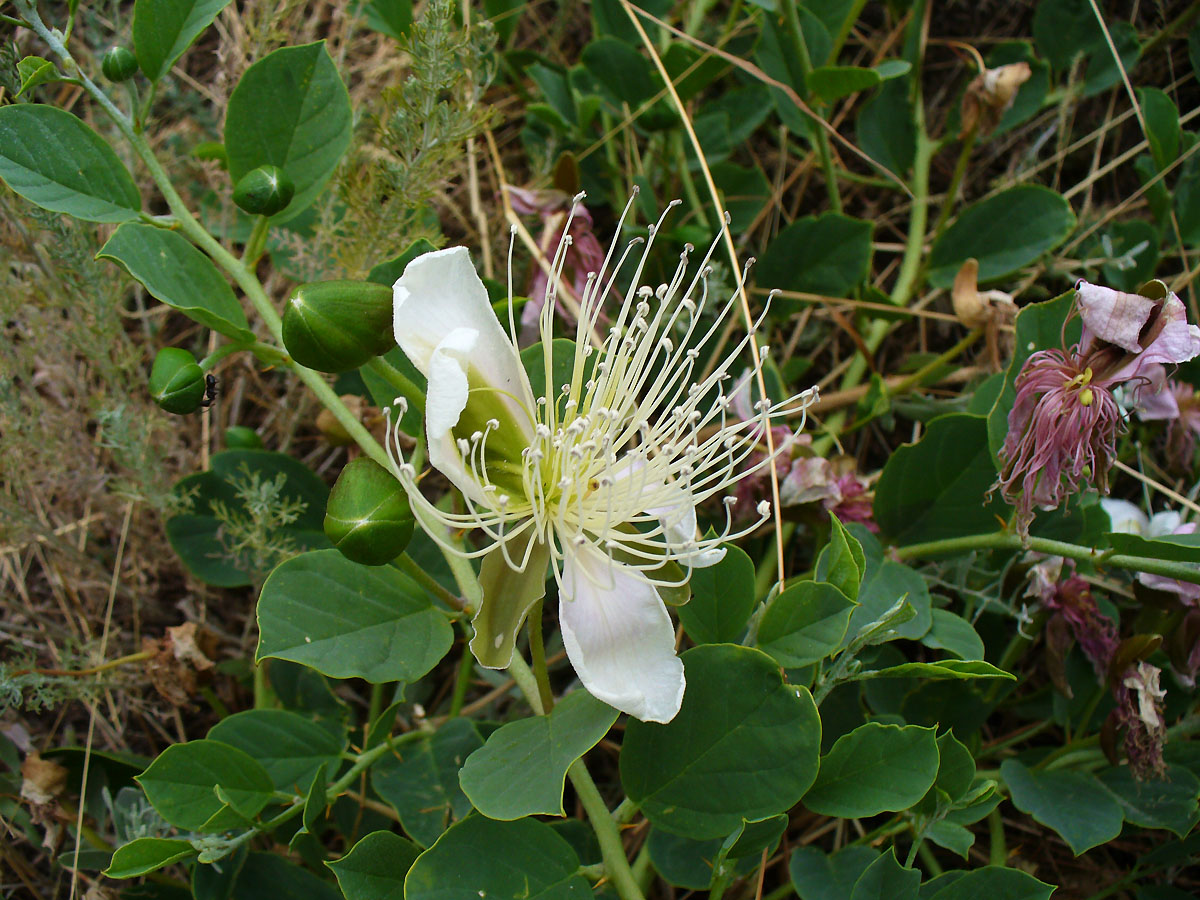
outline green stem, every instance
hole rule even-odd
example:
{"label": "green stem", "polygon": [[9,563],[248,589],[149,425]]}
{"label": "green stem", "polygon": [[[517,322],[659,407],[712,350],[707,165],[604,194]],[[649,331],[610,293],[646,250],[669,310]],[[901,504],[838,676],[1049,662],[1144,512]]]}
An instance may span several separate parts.
{"label": "green stem", "polygon": [[[607,874],[622,900],[645,900],[630,867],[620,836],[617,823],[608,809],[581,757],[572,764],[567,773],[587,814],[600,846]],[[515,654],[507,670],[537,715],[544,714],[539,685],[533,672],[522,656]]]}
{"label": "green stem", "polygon": [[241,261],[244,266],[251,268],[255,266],[265,249],[270,226],[269,217],[262,215],[257,215],[252,230],[243,249]]}
{"label": "green stem", "polygon": [[834,40],[829,59],[831,64],[835,63],[855,23],[860,16],[866,4],[866,0],[852,0],[850,6]]}
{"label": "green stem", "polygon": [[1002,819],[998,806],[988,814],[988,822],[990,839],[989,858],[990,865],[997,866],[1005,866],[1007,862],[1007,850]]}
{"label": "green stem", "polygon": [[887,391],[889,397],[899,396],[920,385],[924,379],[935,373],[938,369],[955,359],[978,340],[984,333],[982,329],[977,329],[971,332],[952,347],[936,357]]}
{"label": "green stem", "polygon": [[217,363],[228,356],[241,351],[250,350],[255,348],[254,344],[238,342],[229,342],[220,346],[212,353],[200,360],[198,364],[202,371],[207,372],[211,371]]}
{"label": "green stem", "polygon": [[553,693],[549,681],[542,629],[542,601],[538,600],[530,610],[527,619],[532,667],[534,674],[543,708],[547,713],[553,709],[554,703]]}
{"label": "green stem", "polygon": [[414,561],[406,551],[392,563],[415,581],[427,591],[452,608],[460,611],[464,609],[465,604],[462,598],[455,595],[438,582],[423,568]]}
{"label": "green stem", "polygon": [[638,805],[627,796],[612,812],[612,816],[617,825],[626,824],[631,821],[638,811]]}
{"label": "green stem", "polygon": [[[825,176],[825,184],[832,212],[841,213],[843,208],[838,186],[838,177],[834,166],[828,135],[824,128],[810,116],[808,122]],[[815,101],[807,87],[807,79],[813,68],[798,12],[796,0],[784,0],[784,8],[788,30],[804,84],[802,94],[805,101],[811,104]]]}
{"label": "green stem", "polygon": [[464,646],[463,652],[460,661],[448,715],[452,718],[459,716],[463,707],[466,695],[469,689],[474,668],[474,658],[468,647]]}
{"label": "green stem", "polygon": [[423,414],[425,400],[423,391],[402,372],[385,359],[381,357],[376,357],[366,364],[367,368],[384,380],[402,396],[406,399],[411,407]]}
{"label": "green stem", "polygon": [[931,243],[936,242],[950,217],[968,164],[970,155],[975,145],[978,134],[978,126],[971,128],[963,140],[958,159],[946,194],[933,229]]}
{"label": "green stem", "polygon": [[1159,575],[1195,584],[1200,584],[1200,572],[1190,564],[1098,550],[1091,547],[1036,537],[1022,538],[1014,533],[997,532],[989,534],[965,536],[909,545],[895,549],[898,561],[927,557],[949,555],[970,550],[1019,550],[1024,549],[1110,567]]}
{"label": "green stem", "polygon": [[929,846],[928,843],[922,842],[918,848],[918,855],[923,863],[930,877],[935,877],[943,873],[943,868],[937,860]]}
{"label": "green stem", "polygon": [[582,759],[575,761],[568,770],[568,775],[595,831],[605,865],[607,874],[622,900],[644,900],[644,896],[627,859],[618,829]]}

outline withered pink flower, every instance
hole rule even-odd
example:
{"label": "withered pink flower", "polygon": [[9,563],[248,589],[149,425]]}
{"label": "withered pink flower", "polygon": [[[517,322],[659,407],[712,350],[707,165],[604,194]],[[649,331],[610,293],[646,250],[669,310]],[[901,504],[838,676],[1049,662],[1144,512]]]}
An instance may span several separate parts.
{"label": "withered pink flower", "polygon": [[1183,302],[1172,292],[1159,301],[1082,282],[1077,285],[1076,309],[1084,324],[1080,341],[1070,348],[1040,350],[1029,356],[1015,382],[1016,399],[1008,418],[1008,433],[1000,453],[1002,466],[997,484],[1005,500],[1016,507],[1017,532],[1026,536],[1036,508],[1053,509],[1086,484],[1108,493],[1108,473],[1116,451],[1116,438],[1124,423],[1112,390],[1129,382],[1135,391],[1151,383],[1155,364],[1176,364],[1200,355],[1200,328],[1187,323]]}
{"label": "withered pink flower", "polygon": [[[576,297],[582,297],[587,286],[588,274],[603,271],[605,252],[593,232],[593,220],[591,214],[580,200],[582,195],[574,197],[555,189],[534,190],[509,186],[507,190],[514,211],[523,215],[538,215],[544,224],[537,244],[546,258],[554,264],[556,251],[562,254],[561,271],[569,280]],[[539,317],[548,295],[549,279],[543,266],[535,265],[531,276],[527,303],[521,313],[521,342],[523,346],[537,340]]]}
{"label": "withered pink flower", "polygon": [[1069,632],[1092,664],[1098,678],[1104,680],[1118,644],[1118,635],[1115,622],[1101,611],[1092,594],[1090,585],[1079,576],[1073,575],[1058,583],[1053,593],[1044,599],[1045,606],[1053,611],[1052,620],[1058,619],[1069,628]]}
{"label": "withered pink flower", "polygon": [[1144,421],[1166,421],[1167,458],[1173,468],[1182,471],[1190,470],[1194,457],[1197,438],[1200,434],[1200,392],[1187,383],[1167,378],[1164,369],[1161,374],[1155,373],[1151,380],[1161,379],[1162,388],[1158,392],[1143,391],[1138,395],[1136,411],[1139,418]]}
{"label": "withered pink flower", "polygon": [[1124,744],[1130,767],[1136,778],[1143,780],[1154,777],[1162,778],[1167,771],[1163,756],[1166,733],[1162,702],[1167,693],[1160,686],[1160,670],[1146,661],[1127,667],[1113,693],[1116,707],[1109,715],[1113,725],[1125,731]]}

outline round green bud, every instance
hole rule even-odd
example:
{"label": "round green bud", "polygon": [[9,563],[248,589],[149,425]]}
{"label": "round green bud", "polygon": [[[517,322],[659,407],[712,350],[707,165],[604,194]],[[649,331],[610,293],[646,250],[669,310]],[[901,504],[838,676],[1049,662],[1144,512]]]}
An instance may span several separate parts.
{"label": "round green bud", "polygon": [[263,449],[263,442],[260,436],[253,429],[243,426],[229,426],[225,432],[225,444],[228,449]]}
{"label": "round green bud", "polygon": [[156,404],[166,411],[182,415],[193,412],[199,408],[206,392],[206,376],[191,353],[181,348],[164,348],[156,355],[149,381],[149,390]]}
{"label": "round green bud", "polygon": [[284,310],[282,331],[285,348],[295,361],[309,368],[328,373],[338,373],[357,368],[395,346],[393,334],[393,293],[391,287],[370,282],[342,281],[308,283],[296,289]]}
{"label": "round green bud", "polygon": [[107,51],[102,60],[101,68],[104,75],[108,80],[115,82],[125,81],[133,77],[139,70],[139,64],[134,54],[128,49],[122,46],[114,46]]}
{"label": "round green bud", "polygon": [[280,212],[291,202],[295,190],[293,181],[282,168],[271,165],[264,165],[252,170],[241,177],[234,188],[233,201],[245,212],[256,215],[270,216]]}
{"label": "round green bud", "polygon": [[325,534],[338,550],[351,561],[370,566],[386,565],[406,550],[413,533],[414,521],[405,490],[392,474],[369,458],[357,458],[346,465],[330,493],[324,524]]}

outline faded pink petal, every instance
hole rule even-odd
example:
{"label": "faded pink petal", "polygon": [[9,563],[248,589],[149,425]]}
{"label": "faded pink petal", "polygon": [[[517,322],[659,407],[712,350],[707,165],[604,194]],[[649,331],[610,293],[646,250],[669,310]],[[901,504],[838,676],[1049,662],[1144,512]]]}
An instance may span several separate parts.
{"label": "faded pink petal", "polygon": [[1085,331],[1082,343],[1085,347],[1089,345],[1088,336],[1114,344],[1132,353],[1139,353],[1144,349],[1138,338],[1155,306],[1155,301],[1136,294],[1118,291],[1081,280],[1077,286],[1077,300]]}
{"label": "faded pink petal", "polygon": [[1152,364],[1176,364],[1190,360],[1200,354],[1200,327],[1188,324],[1184,304],[1174,293],[1170,293],[1161,305],[1141,336],[1145,349],[1133,359],[1129,361],[1110,377],[1113,383],[1140,378],[1148,378]]}

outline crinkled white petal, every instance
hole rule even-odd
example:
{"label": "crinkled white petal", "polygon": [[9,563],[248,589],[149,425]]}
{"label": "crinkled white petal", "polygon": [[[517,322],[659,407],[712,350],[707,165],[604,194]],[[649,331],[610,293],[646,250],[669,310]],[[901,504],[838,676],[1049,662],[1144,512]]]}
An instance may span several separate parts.
{"label": "crinkled white petal", "polygon": [[1131,502],[1119,499],[1106,497],[1100,499],[1100,504],[1109,517],[1112,532],[1140,535],[1145,534],[1149,521],[1145,513],[1138,507]]}
{"label": "crinkled white petal", "polygon": [[1151,538],[1176,534],[1181,526],[1181,514],[1173,509],[1156,513],[1150,517],[1145,534]]}
{"label": "crinkled white petal", "polygon": [[479,338],[479,332],[468,328],[461,328],[450,331],[431,354],[427,370],[428,386],[426,397],[426,421],[427,443],[430,463],[440,471],[457,487],[472,500],[479,501],[484,497],[483,488],[466,468],[452,431],[466,407],[469,395],[468,367]]}
{"label": "crinkled white petal", "polygon": [[486,384],[508,395],[515,411],[520,410],[522,422],[533,408],[532,393],[517,351],[502,328],[489,302],[486,289],[476,272],[464,246],[426,253],[409,263],[404,273],[394,284],[394,327],[397,343],[416,367],[425,375],[430,375],[435,351],[452,332],[461,329],[473,330],[478,333],[476,349],[471,359],[471,367]]}
{"label": "crinkled white petal", "polygon": [[654,587],[637,577],[628,567],[614,562],[590,544],[579,547],[565,546],[560,603],[560,627],[567,654],[583,685],[593,696],[643,721],[668,722],[678,713],[685,690],[684,666],[676,654],[674,630],[666,608]]}
{"label": "crinkled white petal", "polygon": [[1138,353],[1143,349],[1138,340],[1140,332],[1148,320],[1156,305],[1154,301],[1136,294],[1124,292],[1081,281],[1078,287],[1078,305],[1083,323],[1090,332],[1101,339],[1117,345],[1132,353]]}

